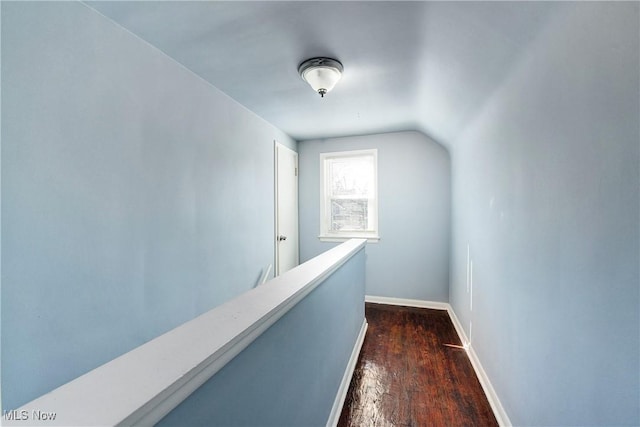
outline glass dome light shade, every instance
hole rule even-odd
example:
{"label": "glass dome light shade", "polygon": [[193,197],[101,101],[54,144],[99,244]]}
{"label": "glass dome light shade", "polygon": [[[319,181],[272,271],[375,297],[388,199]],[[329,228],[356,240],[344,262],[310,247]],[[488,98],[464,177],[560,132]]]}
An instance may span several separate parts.
{"label": "glass dome light shade", "polygon": [[299,72],[302,78],[317,92],[322,96],[332,90],[340,79],[343,69],[342,64],[338,61],[327,58],[313,58],[302,63],[299,68]]}
{"label": "glass dome light shade", "polygon": [[303,79],[317,92],[322,89],[325,89],[327,93],[332,90],[341,77],[341,73],[337,69],[328,67],[313,67],[303,71]]}

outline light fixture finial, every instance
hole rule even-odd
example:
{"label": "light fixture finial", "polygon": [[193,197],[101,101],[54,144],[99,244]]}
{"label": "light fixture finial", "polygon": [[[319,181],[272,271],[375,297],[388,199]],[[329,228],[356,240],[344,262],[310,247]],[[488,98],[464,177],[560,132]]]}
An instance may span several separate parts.
{"label": "light fixture finial", "polygon": [[316,57],[304,61],[299,65],[298,70],[301,77],[322,97],[327,93],[331,91],[336,84],[340,79],[343,71],[343,67],[341,63],[334,59],[322,57]]}

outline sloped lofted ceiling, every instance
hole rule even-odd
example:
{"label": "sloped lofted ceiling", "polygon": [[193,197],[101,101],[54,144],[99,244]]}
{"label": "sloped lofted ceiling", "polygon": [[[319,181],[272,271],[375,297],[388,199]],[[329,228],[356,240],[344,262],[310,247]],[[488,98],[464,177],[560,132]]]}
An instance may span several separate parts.
{"label": "sloped lofted ceiling", "polygon": [[[277,1],[117,2],[84,2],[159,49],[297,140],[405,130],[420,130],[446,145],[450,144],[502,83],[527,47],[561,5],[550,2],[515,2]],[[315,56],[329,56],[340,60],[345,68],[343,79],[323,100],[297,75],[297,67],[303,60]]]}

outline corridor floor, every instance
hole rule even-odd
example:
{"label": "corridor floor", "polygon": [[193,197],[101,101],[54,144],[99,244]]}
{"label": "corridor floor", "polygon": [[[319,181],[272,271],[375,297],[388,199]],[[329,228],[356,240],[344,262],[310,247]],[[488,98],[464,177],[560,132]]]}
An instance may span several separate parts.
{"label": "corridor floor", "polygon": [[365,311],[369,326],[358,362],[356,366],[338,426],[342,427],[353,426],[417,426],[497,426],[496,420],[471,364],[446,311],[366,303]]}

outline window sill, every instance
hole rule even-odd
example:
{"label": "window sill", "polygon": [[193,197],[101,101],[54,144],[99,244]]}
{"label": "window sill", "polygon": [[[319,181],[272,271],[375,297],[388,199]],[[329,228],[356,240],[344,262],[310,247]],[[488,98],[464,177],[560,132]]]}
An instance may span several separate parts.
{"label": "window sill", "polygon": [[366,239],[368,243],[378,243],[381,237],[377,236],[364,236],[360,235],[346,236],[332,236],[320,235],[318,237],[320,241],[325,242],[343,242],[347,241],[351,239]]}

